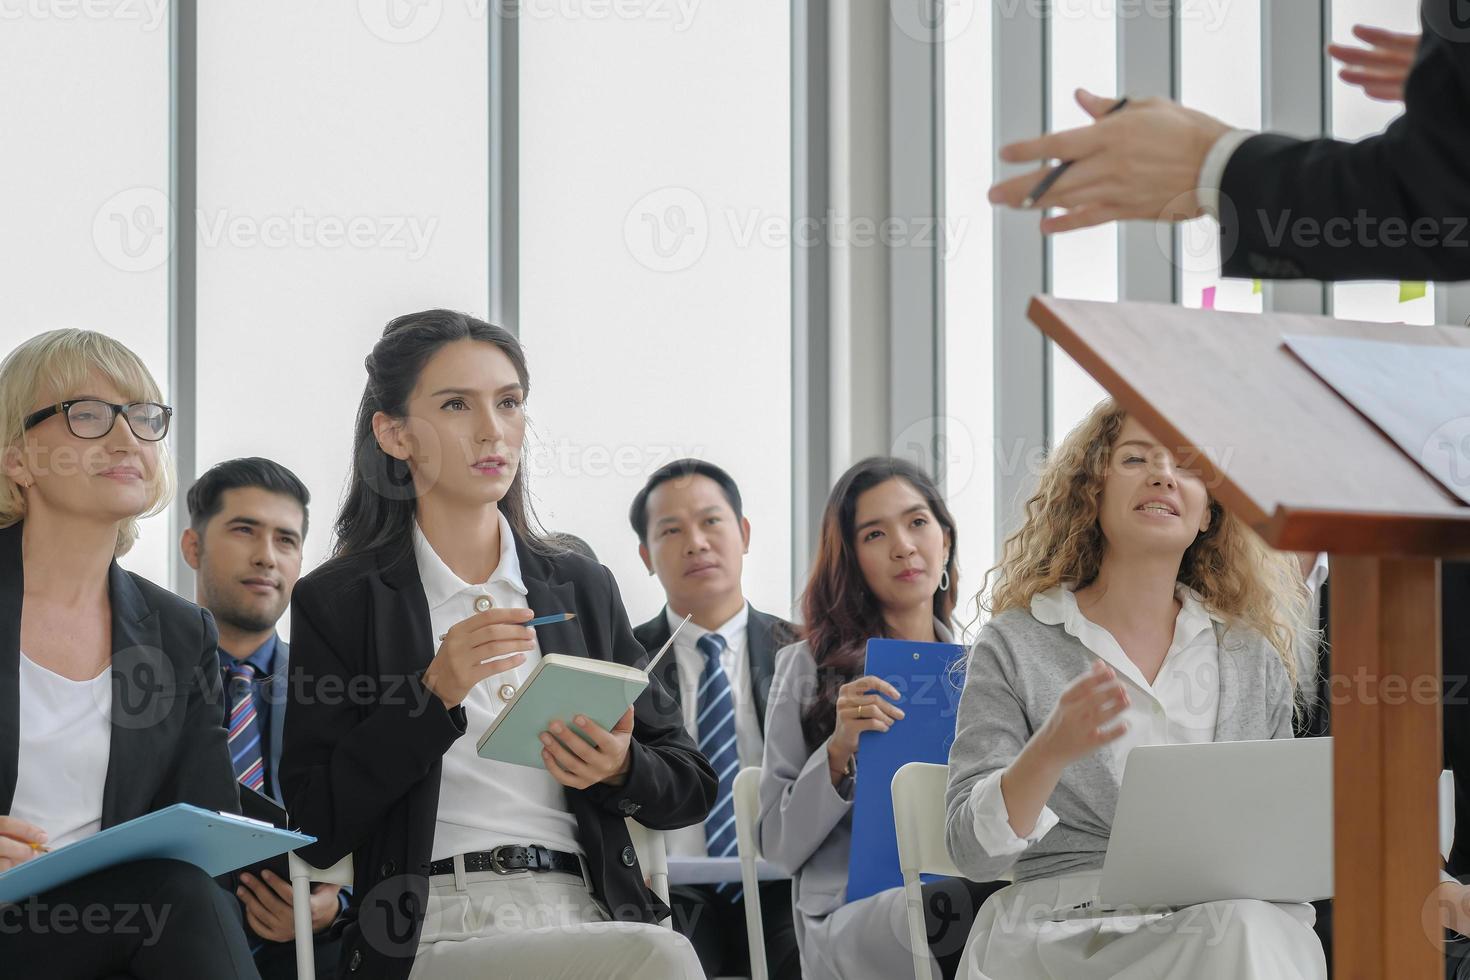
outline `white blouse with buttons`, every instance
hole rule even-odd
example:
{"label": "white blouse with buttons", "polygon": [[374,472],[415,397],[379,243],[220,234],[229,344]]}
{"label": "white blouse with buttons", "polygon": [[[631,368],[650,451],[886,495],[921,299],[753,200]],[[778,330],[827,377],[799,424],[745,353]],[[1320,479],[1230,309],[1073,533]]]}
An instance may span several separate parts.
{"label": "white blouse with buttons", "polygon": [[[1149,683],[1109,631],[1084,617],[1070,588],[1058,586],[1032,597],[1031,614],[1042,624],[1059,625],[1114,670],[1129,695],[1129,704],[1118,720],[1126,724],[1127,732],[1107,746],[1113,770],[1120,782],[1127,756],[1135,746],[1146,745],[1213,742],[1219,703],[1219,648],[1214,623],[1218,620],[1187,587],[1180,585],[1176,592],[1181,604],[1171,645],[1153,683]],[[972,794],[976,833],[983,846],[993,855],[1018,853],[1043,837],[1058,821],[1050,807],[1044,807],[1031,834],[1023,839],[1013,833],[1000,785],[1001,769],[984,778]]]}
{"label": "white blouse with buttons", "polygon": [[[494,675],[471,688],[464,701],[468,728],[443,756],[439,802],[431,860],[439,860],[461,853],[488,850],[503,844],[541,844],[556,850],[584,853],[577,839],[577,823],[568,806],[564,788],[546,771],[480,758],[475,747],[478,739],[540,660],[539,645],[534,642],[522,666]],[[438,556],[416,523],[414,529],[415,557],[429,607],[434,650],[440,646],[439,638],[458,622],[492,607],[525,607],[528,599],[510,526],[500,515],[500,561],[489,580],[476,586],[463,582]]]}

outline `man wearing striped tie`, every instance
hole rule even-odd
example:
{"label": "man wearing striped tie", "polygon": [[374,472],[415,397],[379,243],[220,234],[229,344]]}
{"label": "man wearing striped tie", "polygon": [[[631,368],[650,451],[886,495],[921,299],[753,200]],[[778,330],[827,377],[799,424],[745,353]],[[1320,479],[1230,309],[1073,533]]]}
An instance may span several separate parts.
{"label": "man wearing striped tie", "polygon": [[[660,648],[684,616],[693,615],[658,671],[664,688],[675,696],[686,727],[720,778],[716,802],[704,824],[665,834],[670,857],[735,857],[737,852],[732,783],[740,767],[761,765],[765,710],[778,649],[795,641],[792,624],[753,609],[742,594],[742,566],[750,541],[750,522],[744,518],[738,486],[725,470],[703,461],[684,458],[655,471],[633,502],[630,518],[646,568],[659,577],[667,599],[665,610],[633,632],[650,653]],[[735,883],[672,887],[675,928],[690,939],[708,976],[748,974],[748,945],[740,885]],[[787,880],[763,884],[761,898],[769,974],[776,980],[801,976]]]}
{"label": "man wearing striped tie", "polygon": [[[196,572],[196,602],[213,613],[219,632],[219,657],[227,706],[228,743],[235,774],[241,785],[281,804],[279,777],[290,648],[274,632],[300,572],[310,493],[291,471],[269,459],[249,458],[222,462],[199,478],[187,495],[191,526],[184,532],[180,546],[187,562]],[[290,883],[268,871],[240,874],[238,890],[251,947],[263,980],[296,977]],[[346,904],[336,885],[314,885],[311,903],[319,975],[332,975],[337,959],[337,945],[325,932]]]}

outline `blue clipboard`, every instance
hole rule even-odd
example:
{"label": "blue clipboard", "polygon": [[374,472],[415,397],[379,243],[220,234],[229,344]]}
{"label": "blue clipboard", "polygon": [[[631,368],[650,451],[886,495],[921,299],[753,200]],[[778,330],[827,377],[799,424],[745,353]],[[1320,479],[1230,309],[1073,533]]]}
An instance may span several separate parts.
{"label": "blue clipboard", "polygon": [[859,739],[846,902],[852,902],[903,884],[899,863],[890,783],[900,767],[911,762],[946,764],[954,738],[958,705],[963,682],[962,663],[966,648],[956,644],[928,643],[874,638],[867,643],[865,674],[881,677],[901,692],[898,705],[906,715],[887,732],[864,732]]}
{"label": "blue clipboard", "polygon": [[151,858],[175,859],[193,864],[215,877],[315,842],[314,836],[278,829],[259,821],[181,803],[129,820],[32,859],[0,874],[0,903],[16,902],[117,864]]}

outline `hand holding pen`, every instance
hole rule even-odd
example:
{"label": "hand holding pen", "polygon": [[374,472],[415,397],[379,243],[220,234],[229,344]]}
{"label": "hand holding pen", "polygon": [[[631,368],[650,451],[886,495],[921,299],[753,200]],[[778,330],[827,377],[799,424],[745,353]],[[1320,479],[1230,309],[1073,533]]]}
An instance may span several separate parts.
{"label": "hand holding pen", "polygon": [[987,197],[992,204],[1014,208],[1059,209],[1058,213],[1044,214],[1039,223],[1042,234],[1053,234],[1124,220],[1178,222],[1202,216],[1209,196],[1200,185],[1209,154],[1232,127],[1217,119],[1164,98],[1113,100],[1079,89],[1076,101],[1092,119],[1087,125],[1008,143],[997,152],[1004,163],[1037,163],[1042,169],[1002,179],[992,186]]}
{"label": "hand holding pen", "polygon": [[474,685],[489,677],[515,669],[525,663],[527,651],[532,649],[535,637],[534,627],[573,620],[576,613],[557,613],[533,618],[533,610],[517,607],[494,608],[487,596],[476,602],[478,612],[453,626],[439,637],[441,645],[424,676],[424,684],[451,709],[461,703]]}

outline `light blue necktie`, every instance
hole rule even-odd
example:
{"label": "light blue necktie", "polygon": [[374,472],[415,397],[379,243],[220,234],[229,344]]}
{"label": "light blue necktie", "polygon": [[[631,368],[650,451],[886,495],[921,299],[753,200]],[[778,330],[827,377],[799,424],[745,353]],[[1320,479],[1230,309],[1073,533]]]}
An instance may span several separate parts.
{"label": "light blue necktie", "polygon": [[[718,776],[718,788],[714,806],[705,821],[707,854],[712,857],[729,857],[738,854],[733,795],[733,782],[740,766],[738,753],[734,702],[730,682],[721,662],[721,655],[726,648],[726,640],[719,633],[707,633],[696,644],[706,660],[699,692],[697,726],[700,749]],[[743,893],[733,882],[717,886],[718,892],[737,902]]]}

